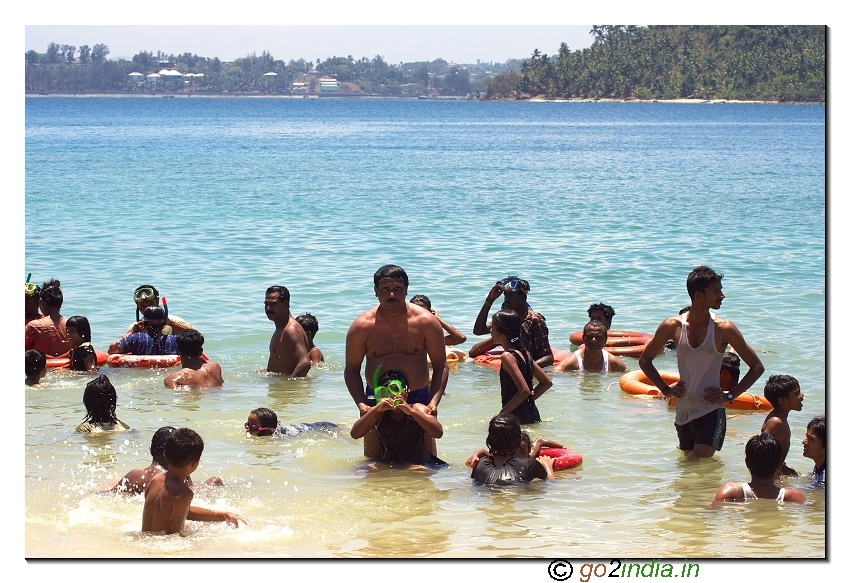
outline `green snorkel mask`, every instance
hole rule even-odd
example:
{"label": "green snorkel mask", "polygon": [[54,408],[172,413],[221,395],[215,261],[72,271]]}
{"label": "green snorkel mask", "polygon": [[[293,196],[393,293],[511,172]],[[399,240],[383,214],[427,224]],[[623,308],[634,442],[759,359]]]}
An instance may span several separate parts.
{"label": "green snorkel mask", "polygon": [[397,379],[393,379],[385,385],[378,385],[380,379],[384,362],[382,361],[376,369],[373,378],[374,391],[376,403],[386,398],[393,398],[394,408],[404,403],[404,400],[400,398],[406,389],[403,382]]}

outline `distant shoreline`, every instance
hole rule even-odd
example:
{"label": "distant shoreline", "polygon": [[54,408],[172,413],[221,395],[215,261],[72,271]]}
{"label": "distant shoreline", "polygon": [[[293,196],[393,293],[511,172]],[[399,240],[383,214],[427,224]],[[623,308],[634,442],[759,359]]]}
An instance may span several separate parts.
{"label": "distant shoreline", "polygon": [[253,99],[260,98],[285,99],[387,99],[410,100],[455,101],[469,101],[571,103],[648,103],[748,104],[791,105],[825,105],[824,101],[810,101],[746,100],[688,98],[666,99],[575,98],[567,99],[546,99],[542,98],[485,100],[481,99],[472,99],[460,96],[424,96],[382,95],[358,93],[310,94],[291,94],[235,93],[221,92],[189,93],[162,93],[158,94],[142,93],[75,93],[55,92],[53,93],[25,93],[25,97],[42,98],[72,97],[77,98],[94,98],[98,97],[121,98],[243,98]]}

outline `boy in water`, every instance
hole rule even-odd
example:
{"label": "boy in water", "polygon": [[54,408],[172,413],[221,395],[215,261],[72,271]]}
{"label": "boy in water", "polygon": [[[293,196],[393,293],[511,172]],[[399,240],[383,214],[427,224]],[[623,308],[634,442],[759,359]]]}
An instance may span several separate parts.
{"label": "boy in water", "polygon": [[[143,493],[147,485],[155,475],[166,472],[168,464],[164,454],[166,442],[177,429],[167,425],[157,430],[153,435],[150,446],[150,451],[152,458],[151,464],[147,467],[142,469],[134,469],[129,472],[110,489],[110,491],[134,494]],[[224,485],[220,477],[214,476],[205,481],[203,485],[214,486]],[[188,483],[192,487],[192,481],[190,476]]]}
{"label": "boy in water", "polygon": [[764,390],[764,395],[774,407],[767,416],[761,428],[761,432],[773,435],[782,446],[782,454],[780,471],[783,475],[798,476],[797,472],[786,465],[785,460],[790,449],[791,431],[787,418],[790,411],[801,411],[804,397],[797,380],[793,377],[788,375],[771,375],[767,381]]}
{"label": "boy in water", "polygon": [[783,457],[783,448],[774,436],[768,433],[763,433],[750,438],[745,447],[746,454],[745,461],[747,467],[751,474],[751,482],[727,482],[722,484],[715,495],[715,502],[753,500],[758,498],[769,499],[775,499],[779,502],[796,502],[801,503],[806,501],[805,494],[800,490],[792,488],[780,488],[775,485],[774,481]]}
{"label": "boy in water", "polygon": [[[516,458],[531,458],[538,459],[543,448],[564,448],[565,446],[558,442],[541,437],[537,438],[533,444],[527,432],[521,432],[521,437],[520,446],[516,453]],[[473,468],[482,457],[489,455],[489,450],[480,447],[472,456],[466,460],[465,465]]]}
{"label": "boy in water", "polygon": [[45,377],[47,372],[46,357],[45,353],[37,349],[33,349],[25,351],[25,372],[26,376],[25,383],[26,386],[39,386],[41,379]]}
{"label": "boy in water", "polygon": [[202,438],[193,429],[181,428],[173,432],[171,436],[166,440],[164,452],[168,467],[164,473],[159,473],[152,478],[145,490],[145,501],[142,520],[142,531],[163,534],[172,534],[182,531],[186,519],[198,521],[224,521],[238,528],[239,522],[245,520],[233,513],[206,509],[190,506],[194,495],[192,489],[190,475],[197,469],[204,446]]}
{"label": "boy in water", "polygon": [[318,319],[310,313],[306,313],[295,317],[296,321],[301,325],[307,335],[308,343],[308,355],[311,361],[311,366],[317,366],[325,360],[321,349],[315,345],[314,338],[319,329]]}
{"label": "boy in water", "polygon": [[223,386],[224,382],[220,365],[211,361],[205,362],[202,357],[204,338],[200,332],[195,329],[191,329],[181,332],[177,337],[177,353],[181,359],[182,369],[166,376],[164,380],[165,386],[172,389],[184,386],[203,388]]}
{"label": "boy in water", "polygon": [[826,455],[825,451],[826,443],[826,439],[825,416],[820,415],[813,418],[807,426],[806,436],[802,442],[803,446],[803,456],[811,459],[815,462],[815,466],[812,472],[813,483],[825,486]]}
{"label": "boy in water", "polygon": [[270,409],[266,408],[258,408],[251,411],[244,426],[248,434],[257,437],[271,436],[280,438],[289,436],[293,436],[311,430],[319,430],[329,432],[334,432],[339,430],[339,426],[333,423],[324,421],[311,423],[302,423],[285,425],[279,424],[276,413]]}

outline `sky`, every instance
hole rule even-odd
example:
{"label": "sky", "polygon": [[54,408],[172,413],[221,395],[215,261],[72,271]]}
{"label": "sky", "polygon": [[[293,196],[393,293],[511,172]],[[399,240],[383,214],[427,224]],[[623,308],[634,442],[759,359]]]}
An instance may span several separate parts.
{"label": "sky", "polygon": [[286,62],[303,58],[307,60],[326,59],[333,56],[373,57],[380,54],[388,63],[432,61],[438,58],[457,63],[504,62],[510,58],[521,59],[528,58],[535,48],[546,54],[556,54],[560,44],[565,41],[572,51],[592,45],[591,25],[384,25],[363,25],[334,26],[320,25],[223,25],[26,25],[25,30],[25,49],[44,53],[49,42],[77,46],[103,43],[109,47],[109,59],[130,58],[143,50],[177,55],[185,53],[230,60],[265,51]]}

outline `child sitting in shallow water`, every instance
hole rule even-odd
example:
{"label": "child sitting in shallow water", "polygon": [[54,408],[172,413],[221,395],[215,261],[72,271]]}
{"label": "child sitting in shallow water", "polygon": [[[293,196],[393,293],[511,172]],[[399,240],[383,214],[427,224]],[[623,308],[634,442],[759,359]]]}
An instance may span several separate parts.
{"label": "child sitting in shallow water", "polygon": [[77,427],[76,431],[86,433],[96,433],[108,431],[123,431],[131,428],[116,417],[117,395],[114,387],[106,375],[102,374],[88,383],[84,392],[83,400],[86,410],[86,414],[82,423]]}
{"label": "child sitting in shallow water", "polygon": [[[541,437],[537,438],[533,444],[528,433],[522,431],[520,446],[516,453],[518,458],[539,458],[540,453],[543,448],[564,448],[565,446],[558,442]],[[479,448],[472,456],[466,460],[465,465],[470,467],[474,467],[481,457],[488,455],[489,451],[483,448]]]}
{"label": "child sitting in shallow water", "polygon": [[[488,449],[486,453],[472,463],[473,468],[471,477],[479,484],[509,484],[521,482],[530,482],[536,478],[543,480],[554,477],[553,459],[545,456],[536,459],[532,457],[522,457],[518,453],[522,445],[522,433],[519,420],[511,415],[498,415],[490,421],[488,437],[486,442]],[[477,451],[468,462],[476,457]]]}

